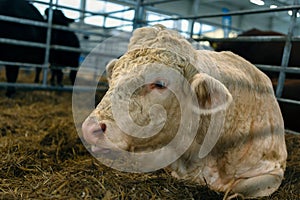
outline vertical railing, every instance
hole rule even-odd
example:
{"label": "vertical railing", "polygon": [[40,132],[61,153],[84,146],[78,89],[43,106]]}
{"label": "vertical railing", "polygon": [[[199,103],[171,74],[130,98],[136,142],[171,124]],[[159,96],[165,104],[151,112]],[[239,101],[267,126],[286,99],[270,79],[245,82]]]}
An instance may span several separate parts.
{"label": "vertical railing", "polygon": [[43,65],[43,80],[42,84],[45,88],[47,85],[48,69],[50,53],[51,37],[52,28],[53,10],[53,0],[50,0],[49,4],[48,17],[48,23],[47,21],[48,26],[47,27],[46,42],[45,57]]}
{"label": "vertical railing", "polygon": [[[296,23],[298,9],[293,9],[292,11],[291,22],[290,22],[285,44],[281,64],[282,69],[279,74],[278,82],[276,90],[276,97],[280,98],[282,95],[284,85],[286,74],[287,73],[283,70],[286,69],[288,67],[289,61],[292,45],[292,39],[294,30]],[[298,5],[298,0],[294,0],[294,5]]]}
{"label": "vertical railing", "polygon": [[144,18],[144,7],[142,6],[143,2],[143,0],[137,0],[136,5],[135,11],[135,15],[133,21],[133,29],[135,29],[143,26],[143,23],[142,22]]}

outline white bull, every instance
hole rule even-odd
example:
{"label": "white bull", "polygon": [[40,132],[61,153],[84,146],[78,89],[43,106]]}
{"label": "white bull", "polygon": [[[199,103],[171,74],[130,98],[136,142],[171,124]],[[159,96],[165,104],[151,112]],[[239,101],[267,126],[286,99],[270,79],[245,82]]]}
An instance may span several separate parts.
{"label": "white bull", "polygon": [[[253,198],[270,195],[279,188],[284,175],[287,155],[284,134],[284,126],[282,116],[275,97],[270,80],[252,64],[240,57],[230,52],[223,52],[219,53],[205,50],[196,50],[183,38],[173,31],[167,30],[160,26],[136,29],[129,44],[127,53],[120,58],[109,63],[107,69],[110,88],[97,107],[85,121],[82,127],[84,139],[92,145],[91,151],[104,155],[121,149],[126,152],[132,152],[138,155],[156,151],[156,158],[146,162],[147,166],[137,165],[142,168],[172,158],[167,167],[172,171],[172,175],[178,178],[191,180],[202,185],[208,185],[211,189],[227,193],[224,198],[229,198],[240,195],[246,198]],[[173,150],[161,154],[158,150],[171,143],[177,134],[183,135],[178,143],[172,146]],[[189,146],[182,148],[176,147],[192,138]]]}

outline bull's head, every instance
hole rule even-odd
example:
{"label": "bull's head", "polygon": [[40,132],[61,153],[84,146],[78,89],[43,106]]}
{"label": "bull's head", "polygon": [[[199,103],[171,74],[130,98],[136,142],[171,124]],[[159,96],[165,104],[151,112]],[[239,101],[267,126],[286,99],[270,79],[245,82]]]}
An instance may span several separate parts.
{"label": "bull's head", "polygon": [[[159,48],[138,48],[127,52],[120,59],[111,61],[106,68],[109,84],[109,89],[97,107],[84,122],[82,127],[84,139],[92,146],[91,151],[97,154],[106,155],[111,159],[115,159],[117,154],[114,152],[132,152],[136,155],[155,152],[155,160],[148,160],[154,157],[144,157],[143,160],[136,159],[137,161],[158,162],[162,162],[170,159],[169,163],[175,160],[183,154],[189,147],[197,134],[202,115],[213,115],[226,108],[231,101],[231,96],[229,92],[223,84],[209,75],[199,72],[196,67],[191,64],[189,59],[167,49]],[[212,147],[204,150],[200,151],[200,157],[204,157]],[[203,148],[211,144],[209,139],[204,139]],[[211,129],[212,134],[215,134],[216,129]],[[160,152],[165,146],[170,146],[165,150]],[[216,141],[215,136],[207,136],[210,138],[214,137]],[[195,51],[190,54],[198,53]],[[152,170],[157,168],[148,168]],[[113,152],[113,156],[109,154]]]}

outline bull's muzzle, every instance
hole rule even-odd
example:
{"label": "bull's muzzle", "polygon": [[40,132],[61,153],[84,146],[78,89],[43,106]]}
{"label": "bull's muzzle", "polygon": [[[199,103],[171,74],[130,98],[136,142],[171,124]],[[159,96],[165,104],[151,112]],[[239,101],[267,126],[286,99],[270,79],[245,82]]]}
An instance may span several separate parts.
{"label": "bull's muzzle", "polygon": [[83,122],[82,127],[83,137],[85,141],[92,145],[94,145],[96,144],[98,140],[102,138],[106,130],[106,124],[104,123],[99,123],[95,118],[89,117]]}

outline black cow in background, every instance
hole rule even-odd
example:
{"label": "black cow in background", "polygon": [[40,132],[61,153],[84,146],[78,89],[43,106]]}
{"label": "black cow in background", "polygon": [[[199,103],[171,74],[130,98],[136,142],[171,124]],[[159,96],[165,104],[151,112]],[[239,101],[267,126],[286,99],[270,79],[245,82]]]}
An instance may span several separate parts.
{"label": "black cow in background", "polygon": [[[46,44],[46,39],[47,29],[44,27],[4,21],[0,20],[0,37],[5,38]],[[33,47],[11,44],[0,43],[0,61],[19,62],[38,64],[43,64],[45,57],[45,48]],[[38,21],[45,22],[44,18],[34,6],[25,0],[0,0],[0,15],[2,15]],[[80,54],[79,52],[75,52],[51,49],[50,54],[49,62],[51,66],[55,66],[62,67],[67,66],[74,67],[78,67]],[[78,37],[73,32],[69,31],[52,29],[51,38],[51,45],[59,45],[80,48]],[[19,70],[19,66],[7,65],[5,67],[7,83],[15,83],[17,80]],[[66,26],[75,21],[66,17],[65,17],[61,10],[53,10],[53,23]],[[63,74],[61,69],[52,69],[51,83],[55,85],[55,79],[57,79],[57,84],[62,85]],[[7,87],[6,96],[11,97],[15,94],[15,87]],[[70,77],[72,84],[74,83],[77,70],[71,70]],[[41,71],[41,68],[37,68],[36,72],[35,83],[39,82],[39,75]],[[44,12],[48,17],[48,9]]]}
{"label": "black cow in background", "polygon": [[[10,44],[0,43],[0,60],[4,61],[17,62],[21,62],[38,64],[42,64],[44,61],[45,49],[43,48],[23,46]],[[5,38],[28,41],[32,42],[45,43],[45,29],[37,26],[28,25],[17,23],[4,21],[0,21],[0,37]],[[0,15],[3,15],[44,22],[44,18],[40,13],[35,7],[24,0],[0,0]],[[5,66],[6,72],[6,78],[8,83],[14,83],[16,82],[19,70],[19,66],[9,65]],[[6,96],[11,97],[15,92],[15,87],[7,87]]]}
{"label": "black cow in background", "polygon": [[[50,54],[49,61],[51,65],[51,78],[50,80],[52,85],[59,84],[57,85],[62,86],[63,74],[62,69],[55,69],[55,67],[62,67],[66,66],[73,67],[78,67],[79,63],[80,52],[68,51],[63,50],[51,49]],[[52,29],[51,36],[51,44],[54,45],[68,46],[69,47],[80,48],[80,43],[77,37],[74,32],[65,30]],[[52,23],[55,24],[64,26],[68,27],[70,23],[74,23],[74,20],[66,17],[61,10],[55,9],[53,12],[53,16]],[[71,70],[69,76],[73,85],[76,77],[77,70]],[[37,67],[35,82],[39,82],[39,76],[41,69]],[[48,18],[49,9],[46,9],[45,12],[46,17]],[[56,78],[56,83],[54,82]]]}

